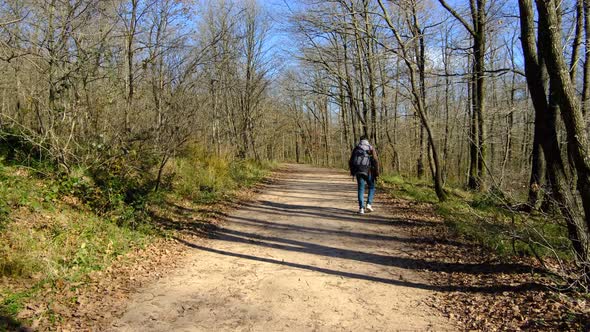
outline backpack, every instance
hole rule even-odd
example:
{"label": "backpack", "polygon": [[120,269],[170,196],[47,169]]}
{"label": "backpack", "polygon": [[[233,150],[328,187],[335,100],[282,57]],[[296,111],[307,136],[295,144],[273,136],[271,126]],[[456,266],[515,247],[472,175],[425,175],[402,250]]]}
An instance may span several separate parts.
{"label": "backpack", "polygon": [[371,158],[367,150],[363,149],[361,146],[357,146],[353,151],[351,159],[351,170],[354,175],[360,174],[363,175],[368,175],[371,167]]}

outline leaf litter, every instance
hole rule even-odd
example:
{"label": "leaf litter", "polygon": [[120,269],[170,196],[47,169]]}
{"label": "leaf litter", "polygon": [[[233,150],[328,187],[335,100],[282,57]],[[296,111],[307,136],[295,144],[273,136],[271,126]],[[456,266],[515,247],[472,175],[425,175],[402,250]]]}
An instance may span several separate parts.
{"label": "leaf litter", "polygon": [[427,301],[429,305],[439,310],[465,330],[470,331],[586,331],[590,329],[590,307],[587,303],[587,295],[572,289],[560,290],[562,286],[545,270],[533,258],[513,257],[499,257],[479,245],[460,239],[456,239],[449,231],[431,204],[414,202],[398,198],[389,198],[388,205],[394,218],[404,219],[414,223],[414,227],[405,225],[404,231],[425,241],[413,244],[413,256],[433,263],[434,270],[427,262],[421,272],[423,277],[438,288],[437,295]]}

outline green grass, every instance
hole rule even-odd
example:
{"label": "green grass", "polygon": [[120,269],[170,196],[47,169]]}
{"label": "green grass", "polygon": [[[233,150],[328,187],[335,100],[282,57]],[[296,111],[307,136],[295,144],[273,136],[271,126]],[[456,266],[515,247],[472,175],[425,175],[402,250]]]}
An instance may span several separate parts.
{"label": "green grass", "polygon": [[225,197],[240,188],[249,187],[257,183],[270,173],[271,170],[276,167],[276,163],[270,161],[238,160],[233,160],[225,156],[218,157],[212,156],[201,151],[197,146],[189,147],[188,156],[174,160],[169,171],[175,174],[173,187],[173,191],[182,197],[200,203],[210,203]]}
{"label": "green grass", "polygon": [[414,179],[405,179],[396,175],[384,175],[379,178],[384,183],[395,187],[395,195],[397,197],[428,203],[434,203],[438,202],[437,196],[428,183],[422,180]]}
{"label": "green grass", "polygon": [[2,165],[0,160],[0,182],[3,186],[0,186],[0,221],[3,224],[7,222],[9,213],[12,209],[20,207],[25,207],[33,211],[39,211],[43,209],[52,209],[52,202],[58,197],[58,186],[54,183],[48,183],[30,175],[31,171],[27,168]]}
{"label": "green grass", "polygon": [[66,203],[59,194],[60,184],[57,180],[49,178],[40,179],[24,168],[17,166],[0,166],[0,208],[3,218],[0,233],[0,277],[9,280],[7,288],[2,290],[0,296],[0,313],[4,318],[3,324],[9,329],[11,324],[17,324],[16,316],[26,302],[38,294],[39,285],[61,280],[68,282],[79,282],[92,271],[105,269],[118,257],[135,248],[141,248],[151,241],[155,235],[154,230],[147,225],[135,228],[121,227],[112,219],[106,216],[99,216],[80,203]]}
{"label": "green grass", "polygon": [[431,184],[421,180],[411,179],[405,179],[398,176],[385,175],[381,179],[383,187],[395,197],[433,204],[437,212],[444,220],[448,228],[454,235],[468,239],[494,251],[500,255],[519,255],[547,257],[556,253],[562,258],[571,259],[571,247],[567,235],[567,231],[559,219],[541,215],[525,213],[509,209],[505,198],[499,193],[490,192],[484,193],[474,193],[455,188],[445,188],[448,192],[448,199],[442,203],[438,201]]}
{"label": "green grass", "polygon": [[22,323],[15,318],[18,314],[24,307],[25,302],[29,297],[32,291],[28,290],[29,291],[8,293],[0,292],[0,331],[17,331],[21,329]]}
{"label": "green grass", "polygon": [[35,274],[39,273],[48,278],[60,278],[74,273],[78,274],[101,268],[107,264],[115,257],[126,252],[134,247],[143,245],[148,242],[152,232],[148,226],[135,229],[120,227],[111,220],[97,215],[81,206],[70,206],[57,198],[58,184],[51,180],[40,180],[25,173],[17,167],[2,167],[2,188],[0,192],[0,201],[5,202],[7,208],[11,212],[0,234],[0,276],[28,278]]}
{"label": "green grass", "polygon": [[20,310],[22,310],[24,303],[23,303],[28,297],[31,291],[26,291],[24,292],[18,292],[7,294],[2,297],[2,301],[0,303],[0,315],[9,316],[16,316]]}
{"label": "green grass", "polygon": [[4,326],[12,327],[19,322],[14,318],[27,302],[39,295],[40,285],[52,285],[58,280],[72,284],[82,282],[92,271],[103,270],[112,264],[116,258],[138,248],[143,248],[157,238],[170,235],[152,223],[147,208],[150,204],[157,204],[171,195],[179,199],[188,199],[200,204],[217,201],[230,197],[238,189],[254,185],[264,178],[276,165],[271,162],[240,161],[225,157],[215,157],[194,148],[171,162],[165,174],[169,182],[159,193],[149,192],[127,203],[124,193],[126,189],[124,182],[112,177],[100,187],[89,175],[80,170],[66,176],[51,173],[45,168],[42,175],[31,168],[15,164],[5,165],[0,158],[0,278],[11,281],[8,288],[0,289],[0,332]]}

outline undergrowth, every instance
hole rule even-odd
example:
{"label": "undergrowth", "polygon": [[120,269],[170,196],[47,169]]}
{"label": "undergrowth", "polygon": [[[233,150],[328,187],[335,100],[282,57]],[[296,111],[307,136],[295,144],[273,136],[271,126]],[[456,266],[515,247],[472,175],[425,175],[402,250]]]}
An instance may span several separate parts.
{"label": "undergrowth", "polygon": [[437,214],[443,218],[450,231],[456,235],[478,243],[484,247],[493,250],[500,255],[536,256],[541,259],[548,257],[563,259],[571,259],[571,249],[565,226],[557,217],[551,217],[534,213],[524,213],[512,208],[510,200],[498,192],[474,193],[455,188],[447,188],[449,198],[443,202],[439,202],[430,183],[415,179],[407,179],[396,176],[386,175],[381,177],[381,184],[395,197],[408,199],[435,205]]}
{"label": "undergrowth", "polygon": [[171,164],[169,171],[175,175],[172,187],[172,191],[184,198],[199,203],[209,203],[228,196],[237,189],[244,187],[249,187],[257,183],[268,174],[269,170],[276,167],[276,163],[271,161],[237,160],[233,160],[226,156],[218,157],[210,156],[197,146],[190,146],[185,153],[186,157],[175,159]]}
{"label": "undergrowth", "polygon": [[165,235],[150,218],[149,205],[158,205],[169,199],[187,199],[197,203],[208,203],[229,197],[239,188],[250,186],[260,181],[276,164],[269,162],[258,162],[246,160],[233,160],[226,156],[216,157],[192,146],[168,163],[160,192],[154,192],[154,168],[144,174],[123,172],[124,168],[117,165],[100,169],[79,166],[66,174],[46,163],[40,162],[31,166],[30,162],[25,164],[14,159],[5,160],[7,155],[0,153],[0,283],[0,330],[19,323],[15,318],[26,303],[37,295],[41,286],[51,284],[57,280],[74,283],[82,282],[90,272],[105,269],[118,257],[138,248],[142,248],[157,238]]}

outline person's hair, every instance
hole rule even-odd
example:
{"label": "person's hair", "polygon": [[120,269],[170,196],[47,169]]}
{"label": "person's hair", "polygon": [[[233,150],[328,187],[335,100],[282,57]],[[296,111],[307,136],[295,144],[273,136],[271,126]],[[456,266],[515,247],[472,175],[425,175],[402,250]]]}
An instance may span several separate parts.
{"label": "person's hair", "polygon": [[361,142],[363,140],[368,140],[368,137],[366,135],[362,135],[360,138]]}

